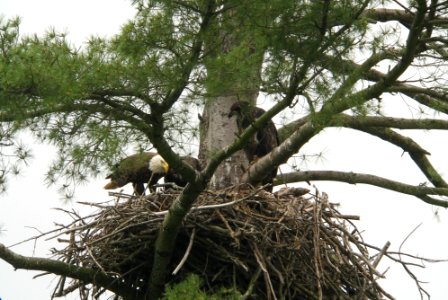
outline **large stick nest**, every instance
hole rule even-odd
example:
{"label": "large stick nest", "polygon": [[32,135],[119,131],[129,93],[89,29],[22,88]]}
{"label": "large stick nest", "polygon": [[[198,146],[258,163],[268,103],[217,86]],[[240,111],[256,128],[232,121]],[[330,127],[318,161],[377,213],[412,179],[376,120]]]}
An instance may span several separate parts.
{"label": "large stick nest", "polygon": [[[181,281],[188,273],[198,273],[205,279],[206,289],[212,290],[218,287],[233,287],[253,299],[379,299],[388,296],[376,282],[381,275],[375,269],[380,257],[370,257],[361,235],[350,220],[358,217],[341,215],[334,204],[329,203],[326,194],[302,195],[303,189],[286,189],[274,194],[260,190],[232,188],[221,192],[206,192],[201,195],[188,215],[178,236],[171,267],[171,281]],[[154,244],[166,211],[179,194],[173,193],[155,193],[145,197],[137,198],[119,194],[108,203],[94,204],[99,211],[86,217],[80,217],[74,212],[67,212],[76,220],[68,226],[61,226],[62,234],[69,234],[71,238],[58,240],[64,243],[65,249],[54,250],[59,259],[80,266],[96,269],[118,278],[139,290],[146,289],[154,256]],[[102,293],[102,289],[74,280],[70,283],[62,277],[56,288],[54,296],[64,295],[76,289],[87,298]]]}

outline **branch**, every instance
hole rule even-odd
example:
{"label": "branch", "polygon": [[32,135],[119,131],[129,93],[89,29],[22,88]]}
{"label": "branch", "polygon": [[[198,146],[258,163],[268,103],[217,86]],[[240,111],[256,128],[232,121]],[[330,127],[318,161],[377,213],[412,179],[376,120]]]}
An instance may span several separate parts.
{"label": "branch", "polygon": [[255,163],[250,165],[247,171],[242,178],[242,182],[259,182],[271,171],[273,167],[276,167],[284,163],[314,136],[318,134],[324,127],[316,127],[309,121],[304,124],[287,139],[281,143],[278,147],[274,148],[271,152],[260,159]]}
{"label": "branch", "polygon": [[[430,182],[436,187],[446,188],[448,185],[440,174],[433,166],[426,156],[431,154],[424,149],[412,139],[402,135],[388,128],[382,128],[382,126],[387,127],[394,127],[402,129],[448,129],[448,121],[433,119],[424,119],[418,120],[398,118],[378,117],[357,117],[341,114],[334,117],[328,126],[346,127],[362,131],[378,137],[399,147],[409,154],[411,158]],[[307,119],[302,118],[287,125],[279,131],[284,132],[279,136],[283,136],[297,126],[303,126],[303,122]],[[423,196],[422,201],[430,203],[432,200]],[[264,163],[272,165],[267,159]]]}
{"label": "branch", "polygon": [[[385,90],[386,92],[395,93],[401,93],[418,102],[421,104],[441,112],[448,114],[448,97],[446,93],[439,92],[433,88],[426,88],[400,82],[396,82]],[[319,63],[332,72],[339,74],[348,74],[350,71],[360,69],[362,66],[351,61],[339,59],[336,62],[332,57],[328,56]],[[363,79],[374,82],[381,82],[387,75],[375,69],[371,69],[361,74]]]}
{"label": "branch", "polygon": [[352,116],[345,114],[339,114],[334,117],[332,122],[332,126],[354,127],[358,128],[371,127],[382,127],[386,128],[409,129],[414,129],[429,130],[433,129],[448,130],[448,121],[446,120],[425,118],[421,119],[396,118],[392,117],[376,116]]}
{"label": "branch", "polygon": [[410,155],[411,158],[416,164],[426,177],[434,186],[439,187],[448,187],[448,185],[437,171],[430,162],[426,156],[431,154],[419,146],[420,145],[410,138],[402,135],[390,129],[384,128],[372,128],[360,127],[355,129],[357,129],[378,137],[395,145],[401,148]]}
{"label": "branch", "polygon": [[440,93],[433,88],[423,88],[401,83],[402,84],[395,84],[388,88],[388,92],[399,92],[413,99],[419,103],[435,110],[443,113],[448,114],[448,97],[446,93]]}
{"label": "branch", "polygon": [[144,299],[158,299],[164,290],[166,281],[166,277],[169,272],[169,267],[176,242],[178,233],[185,215],[189,212],[194,202],[198,196],[205,188],[205,184],[203,181],[202,183],[188,184],[183,191],[170,207],[167,214],[164,219],[155,244],[155,256],[148,285],[149,287]]}
{"label": "branch", "polygon": [[158,151],[184,178],[189,178],[189,182],[180,195],[176,199],[170,207],[168,212],[164,219],[156,240],[154,259],[145,299],[158,299],[164,290],[171,260],[175,247],[178,233],[182,225],[183,219],[190,210],[194,202],[200,193],[204,190],[209,179],[215,170],[209,167],[210,175],[208,178],[205,172],[198,173],[185,163],[182,162],[179,156],[175,154],[163,136],[163,123],[162,114],[170,108],[179,97],[187,84],[191,72],[196,62],[199,57],[202,46],[202,34],[208,25],[214,15],[215,5],[214,1],[210,1],[204,14],[198,35],[198,39],[194,41],[192,55],[183,72],[181,81],[177,87],[173,89],[161,105],[151,107],[153,115],[160,114],[154,117],[157,121],[154,125],[155,129],[151,136],[151,140]]}
{"label": "branch", "polygon": [[[360,105],[371,99],[378,97],[391,86],[396,83],[396,81],[407,69],[411,64],[418,50],[420,35],[422,33],[426,10],[426,2],[422,0],[418,2],[418,8],[415,14],[407,37],[406,44],[400,59],[396,64],[381,80],[370,86],[358,92],[344,98],[333,98],[332,101],[328,101],[322,106],[320,118],[323,118],[317,122],[323,123],[319,126],[325,126],[325,124],[332,115],[342,112],[357,105]],[[368,71],[369,61],[367,60],[359,69],[352,72],[351,74],[362,73]],[[373,62],[376,56],[372,56]]]}
{"label": "branch", "polygon": [[409,11],[398,9],[376,8],[378,9],[370,9],[365,11],[363,15],[373,21],[385,22],[396,21],[400,23],[405,27],[410,28],[414,17],[413,13]]}
{"label": "branch", "polygon": [[[349,127],[353,128],[368,127],[378,127],[417,130],[430,130],[435,129],[444,130],[448,130],[448,120],[432,119],[427,118],[417,119],[399,118],[379,116],[353,116],[345,114],[339,114],[334,116],[329,126],[336,127]],[[293,132],[297,130],[308,121],[312,118],[309,115],[291,122],[278,129],[279,140],[282,142],[288,138]]]}
{"label": "branch", "polygon": [[196,39],[192,42],[192,46],[190,51],[191,55],[185,63],[181,72],[181,77],[176,87],[171,90],[158,108],[163,113],[167,111],[171,108],[181,95],[184,92],[185,88],[189,82],[190,75],[199,60],[203,44],[203,36],[210,24],[212,20],[216,15],[214,12],[215,6],[214,2],[210,2],[207,6],[206,10],[203,14],[202,19],[199,30],[195,35]]}
{"label": "branch", "polygon": [[59,261],[44,258],[28,257],[17,254],[9,249],[4,245],[0,243],[0,258],[2,259],[11,265],[16,269],[43,271],[58,275],[70,277],[88,283],[100,286],[116,294],[121,296],[125,299],[140,299],[137,291],[122,283],[118,278],[109,276],[103,272],[84,267],[80,267]]}
{"label": "branch", "polygon": [[[413,21],[414,15],[411,11],[407,10],[399,9],[378,8],[374,9],[369,9],[364,12],[363,15],[373,21],[384,22],[396,21],[398,22],[407,28],[411,28],[410,27]],[[440,24],[445,24],[448,22],[448,18],[436,17],[430,18],[432,17],[425,17],[425,26],[428,22]]]}
{"label": "branch", "polygon": [[301,182],[314,180],[317,181],[334,181],[345,182],[351,184],[366,184],[375,186],[394,191],[405,194],[412,195],[430,204],[443,207],[448,208],[448,201],[436,199],[428,195],[448,196],[448,188],[438,188],[422,186],[415,186],[373,175],[367,174],[349,172],[327,171],[302,171],[300,172],[295,172],[283,174],[277,177],[274,183],[274,185],[285,183]]}
{"label": "branch", "polygon": [[203,36],[212,20],[217,15],[214,13],[215,7],[215,3],[212,1],[207,4],[206,10],[203,14],[199,30],[196,34],[196,38],[192,43],[191,54],[187,61],[184,65],[179,82],[167,94],[165,98],[159,106],[156,102],[151,105],[152,115],[151,117],[154,128],[147,136],[162,157],[167,161],[170,166],[184,178],[188,178],[190,183],[193,183],[199,176],[198,172],[189,165],[181,160],[181,158],[174,152],[169,144],[164,137],[164,125],[163,114],[169,110],[179,98],[184,91],[189,82],[190,75],[198,61],[200,56],[203,44]]}

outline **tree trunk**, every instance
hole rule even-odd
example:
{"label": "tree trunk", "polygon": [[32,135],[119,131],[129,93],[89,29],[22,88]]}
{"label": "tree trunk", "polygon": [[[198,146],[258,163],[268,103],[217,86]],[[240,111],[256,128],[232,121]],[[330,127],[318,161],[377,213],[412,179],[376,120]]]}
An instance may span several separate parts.
{"label": "tree trunk", "polygon": [[[237,136],[238,130],[235,118],[228,117],[232,104],[238,101],[238,96],[233,95],[227,96],[219,96],[214,99],[207,102],[204,108],[201,130],[201,137],[199,158],[203,164],[209,161],[215,152],[224,148],[233,142]],[[223,188],[227,186],[238,184],[248,165],[248,161],[243,151],[239,151],[228,158],[218,167],[210,181],[210,187],[214,189]]]}
{"label": "tree trunk", "polygon": [[[207,70],[207,81],[212,84],[206,84],[208,94],[212,95],[205,103],[200,130],[201,134],[200,139],[199,158],[202,165],[206,165],[216,151],[221,150],[231,144],[237,137],[239,133],[235,117],[229,118],[230,108],[236,102],[246,101],[255,106],[258,95],[260,80],[260,70],[263,58],[263,52],[254,45],[254,36],[246,33],[240,25],[242,13],[234,11],[230,6],[225,13],[227,17],[224,22],[219,24],[220,29],[216,32],[219,39],[214,36],[206,43],[207,53],[211,63],[205,62]],[[220,164],[210,181],[210,187],[216,189],[222,188],[241,183],[243,174],[247,171],[249,162],[243,150],[232,155]]]}

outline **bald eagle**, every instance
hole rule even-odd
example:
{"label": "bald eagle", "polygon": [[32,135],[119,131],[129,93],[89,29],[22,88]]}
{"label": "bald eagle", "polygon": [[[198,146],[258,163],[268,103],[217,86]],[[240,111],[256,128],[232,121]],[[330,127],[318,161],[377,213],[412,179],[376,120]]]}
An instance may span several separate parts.
{"label": "bald eagle", "polygon": [[123,186],[129,183],[132,183],[134,190],[137,195],[143,195],[145,190],[144,185],[151,179],[150,185],[153,185],[168,172],[169,167],[165,160],[159,155],[153,152],[143,152],[126,157],[113,167],[112,173],[105,178],[111,181],[103,187],[106,189],[115,189]]}
{"label": "bald eagle", "polygon": [[[140,195],[144,194],[145,189],[143,185],[147,183],[151,186],[157,183],[160,178],[165,177],[165,182],[173,182],[177,185],[183,187],[189,182],[185,180],[179,174],[169,167],[168,163],[159,155],[157,153],[149,152],[144,152],[142,153],[132,155],[120,161],[114,168],[113,173],[105,178],[112,180],[103,188],[108,189],[113,189],[121,187],[128,183],[132,183],[136,194]],[[200,172],[200,165],[197,159],[186,155],[182,160]]]}
{"label": "bald eagle", "polygon": [[[258,128],[254,136],[247,144],[244,148],[245,153],[249,163],[253,163],[260,158],[271,152],[276,147],[280,144],[276,127],[271,120],[261,128]],[[238,129],[240,133],[252,124],[258,118],[266,112],[263,109],[253,106],[248,102],[236,102],[231,107],[228,117],[236,116]],[[275,168],[269,173],[268,173],[261,183],[264,184],[272,183],[277,174],[277,168]],[[272,186],[268,190],[272,191]]]}

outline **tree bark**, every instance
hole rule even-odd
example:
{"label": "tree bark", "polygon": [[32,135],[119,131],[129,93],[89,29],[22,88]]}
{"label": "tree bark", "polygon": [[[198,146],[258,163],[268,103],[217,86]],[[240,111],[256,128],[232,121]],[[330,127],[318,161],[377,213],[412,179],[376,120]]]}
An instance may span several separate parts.
{"label": "tree bark", "polygon": [[[203,162],[207,162],[217,151],[221,150],[229,145],[234,141],[238,134],[238,129],[235,118],[229,118],[230,107],[236,102],[240,101],[238,95],[230,95],[228,96],[219,96],[207,103],[204,108],[203,121],[203,131],[199,157]],[[216,189],[222,188],[233,185],[239,184],[243,175],[246,170],[249,163],[244,151],[238,151],[220,164],[210,181],[210,187]]]}
{"label": "tree bark", "polygon": [[[199,157],[204,166],[216,152],[226,147],[234,141],[237,134],[238,130],[235,118],[228,117],[232,104],[238,101],[238,97],[235,95],[219,96],[212,100],[208,101],[204,108],[201,139],[200,152]],[[248,165],[248,161],[243,151],[238,151],[220,164],[210,181],[211,188],[217,189],[222,188],[240,183],[242,176]]]}
{"label": "tree bark", "polygon": [[[250,35],[240,25],[242,13],[239,6],[233,7],[229,5],[224,14],[226,18],[217,25],[217,36],[212,36],[206,44],[208,54],[214,62],[209,64],[205,62],[208,84],[207,91],[210,97],[205,103],[200,130],[201,134],[199,158],[203,166],[207,164],[216,152],[220,151],[234,142],[239,133],[235,118],[229,118],[230,108],[236,102],[241,102],[245,101],[255,105],[259,93],[260,77],[260,71],[263,59],[263,51],[255,45],[254,36]],[[242,183],[242,177],[250,164],[244,152],[241,149],[223,161],[217,168],[209,182],[211,188],[218,189]],[[237,54],[231,52],[236,49]]]}

